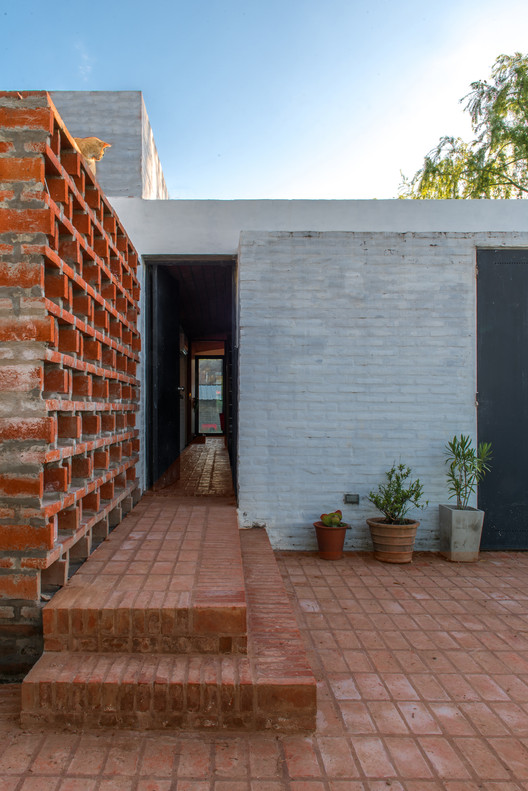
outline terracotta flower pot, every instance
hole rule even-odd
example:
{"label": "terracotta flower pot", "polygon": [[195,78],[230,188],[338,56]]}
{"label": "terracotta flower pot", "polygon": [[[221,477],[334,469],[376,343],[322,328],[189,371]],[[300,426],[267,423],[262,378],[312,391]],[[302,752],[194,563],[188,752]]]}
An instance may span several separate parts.
{"label": "terracotta flower pot", "polygon": [[370,529],[374,550],[374,558],[381,561],[391,563],[411,563],[416,533],[419,522],[407,519],[405,525],[395,525],[386,523],[383,518],[366,519]]}
{"label": "terracotta flower pot", "polygon": [[346,531],[349,526],[348,524],[340,526],[326,526],[320,521],[313,523],[315,528],[319,551],[319,555],[322,559],[331,560],[341,559],[343,556],[343,548],[345,539]]}

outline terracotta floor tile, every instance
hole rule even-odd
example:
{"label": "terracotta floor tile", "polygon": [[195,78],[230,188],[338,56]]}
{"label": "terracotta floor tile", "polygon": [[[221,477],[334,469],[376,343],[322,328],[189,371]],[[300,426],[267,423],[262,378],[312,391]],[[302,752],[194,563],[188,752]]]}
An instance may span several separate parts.
{"label": "terracotta floor tile", "polygon": [[491,651],[487,650],[483,650],[479,651],[472,651],[472,659],[477,663],[484,672],[492,674],[507,674],[509,670],[508,666],[503,662],[499,655],[495,654]]}
{"label": "terracotta floor tile", "polygon": [[392,652],[397,652],[403,650],[410,650],[411,646],[410,642],[405,637],[403,633],[391,630],[385,630],[380,636],[382,639],[382,643]]}
{"label": "terracotta floor tile", "polygon": [[[366,661],[371,666],[352,668],[351,666],[351,670],[366,671],[371,670],[375,670],[380,673],[387,672],[399,672],[401,668],[398,661],[392,651],[385,650],[381,651],[375,650],[377,651],[371,651]],[[345,651],[345,656],[348,662],[348,655]]]}
{"label": "terracotta floor tile", "polygon": [[330,678],[330,685],[337,700],[358,700],[362,697],[357,686],[351,678],[345,677]]}
{"label": "terracotta floor tile", "polygon": [[324,735],[341,735],[343,728],[343,724],[338,712],[337,706],[330,702],[322,700],[318,700],[317,715],[317,733]]}
{"label": "terracotta floor tile", "polygon": [[505,736],[509,735],[509,731],[499,717],[494,712],[490,706],[484,703],[462,703],[459,704],[462,712],[482,735],[487,737],[496,736]]}
{"label": "terracotta floor tile", "polygon": [[472,674],[468,673],[466,676],[467,680],[484,701],[505,701],[509,700],[509,696],[493,678],[486,674]]}
{"label": "terracotta floor tile", "polygon": [[344,657],[334,651],[320,650],[318,653],[318,657],[325,672],[329,674],[348,672],[349,668],[348,665]]}
{"label": "terracotta floor tile", "polygon": [[339,646],[344,650],[352,650],[361,649],[361,643],[358,638],[353,632],[349,631],[338,630],[334,632],[335,639]]}
{"label": "terracotta floor tile", "polygon": [[489,740],[491,745],[499,757],[511,771],[515,779],[522,780],[528,779],[528,749],[518,739],[510,738],[493,738]]}
{"label": "terracotta floor tile", "polygon": [[137,736],[131,736],[121,735],[114,739],[109,751],[107,759],[103,771],[103,775],[133,776],[138,772],[139,764],[139,754],[141,746],[141,737]]}
{"label": "terracotta floor tile", "polygon": [[[95,791],[97,781],[96,779],[82,778],[67,778],[61,782],[58,791]],[[138,791],[142,791],[140,786],[138,786]],[[159,789],[159,791],[166,791],[164,789]],[[157,789],[152,789],[152,791],[158,791]],[[142,790],[146,791],[146,789]]]}
{"label": "terracotta floor tile", "polygon": [[390,696],[388,691],[378,674],[370,673],[354,673],[354,679],[363,700],[387,700]]}
{"label": "terracotta floor tile", "polygon": [[423,700],[428,701],[448,701],[450,698],[448,693],[439,682],[433,673],[417,673],[413,675],[413,683],[415,688],[422,698]]}
{"label": "terracotta floor tile", "polygon": [[345,700],[339,702],[339,707],[345,723],[346,730],[350,735],[363,734],[371,734],[376,732],[376,727],[373,722],[368,709],[365,703]]}
{"label": "terracotta floor tile", "polygon": [[415,734],[440,734],[442,729],[434,718],[429,710],[423,703],[415,702],[400,702],[397,704],[411,732]]}
{"label": "terracotta floor tile", "polygon": [[515,652],[509,651],[501,652],[501,660],[514,672],[528,674],[528,657],[524,657]]}
{"label": "terracotta floor tile", "polygon": [[171,777],[175,767],[179,750],[179,745],[174,745],[174,739],[168,739],[161,737],[155,740],[149,739],[146,743],[141,758],[139,769],[140,776],[154,776],[158,778]]}
{"label": "terracotta floor tile", "polygon": [[35,774],[52,775],[58,775],[65,771],[70,763],[73,751],[79,741],[78,735],[67,734],[53,735],[46,736],[46,737],[31,767],[31,771]]}
{"label": "terracotta floor tile", "polygon": [[311,738],[307,737],[286,737],[283,742],[287,770],[289,774],[290,778],[305,777],[320,777],[322,773]]}
{"label": "terracotta floor tile", "polygon": [[365,782],[365,787],[366,791],[386,791],[388,788],[388,791],[406,791],[406,787],[396,780],[392,779],[390,781],[384,780],[371,780]]}
{"label": "terracotta floor tile", "polygon": [[468,770],[459,758],[448,740],[442,737],[434,736],[423,736],[418,739],[419,744],[431,763],[436,773],[443,779],[469,779],[470,777]]}
{"label": "terracotta floor tile", "polygon": [[14,725],[16,730],[12,737],[4,741],[0,748],[0,777],[12,774],[21,775],[26,771],[36,754],[39,750],[44,738],[40,733],[26,735],[21,733],[18,726],[18,721]]}
{"label": "terracotta floor tile", "polygon": [[374,777],[381,778],[393,777],[397,774],[385,747],[381,739],[374,737],[370,737],[358,736],[353,741],[353,746],[363,771],[367,777]]}
{"label": "terracotta floor tile", "polygon": [[278,780],[253,780],[253,778],[250,782],[251,791],[286,791],[287,787],[286,783]]}
{"label": "terracotta floor tile", "polygon": [[418,699],[419,695],[414,686],[415,677],[413,677],[412,682],[403,674],[399,673],[382,673],[381,677],[390,694],[391,697],[396,700],[406,700],[406,701]]}
{"label": "terracotta floor tile", "polygon": [[110,746],[106,737],[102,734],[82,734],[71,761],[68,768],[68,774],[98,775],[102,770],[105,763]]}
{"label": "terracotta floor tile", "polygon": [[394,703],[387,701],[373,701],[367,703],[367,707],[379,733],[383,735],[396,734],[405,734],[409,733],[409,729],[396,706]]}
{"label": "terracotta floor tile", "polygon": [[466,736],[475,734],[475,730],[461,711],[458,705],[453,703],[431,703],[429,706],[431,712],[439,724],[442,731],[446,736]]}
{"label": "terracotta floor tile", "polygon": [[343,737],[318,737],[317,742],[323,762],[326,775],[330,778],[345,777],[354,778],[360,776],[356,766],[356,762],[351,752],[347,739]]}
{"label": "terracotta floor tile", "polygon": [[424,757],[415,740],[409,737],[397,736],[389,736],[384,740],[399,775],[409,779],[416,778],[431,778],[433,775],[430,767]]}
{"label": "terracotta floor tile", "polygon": [[451,662],[458,671],[462,673],[477,673],[482,672],[482,667],[469,652],[458,650],[449,651],[449,657]]}
{"label": "terracotta floor tile", "polygon": [[20,791],[45,791],[56,791],[60,782],[59,777],[33,777],[24,779],[20,788]]}
{"label": "terracotta floor tile", "polygon": [[[357,637],[365,649],[376,649],[383,650],[387,647],[381,634],[369,628],[367,628],[361,631],[354,631],[350,632],[357,635]],[[405,640],[405,648],[408,645]]]}
{"label": "terracotta floor tile", "polygon": [[179,760],[177,770],[178,784],[181,778],[186,778],[200,780],[208,778],[212,772],[212,747],[210,744],[197,739],[183,741],[179,750]]}
{"label": "terracotta floor tile", "polygon": [[493,710],[500,718],[509,729],[513,733],[518,736],[528,736],[528,713],[515,703],[507,702],[509,703],[494,703]]}
{"label": "terracotta floor tile", "polygon": [[278,777],[280,770],[281,752],[280,752],[278,740],[272,736],[260,735],[254,735],[249,742],[249,766],[250,776],[254,778],[273,777]]}
{"label": "terracotta floor tile", "polygon": [[507,695],[510,699],[514,699],[520,702],[528,702],[528,684],[524,681],[516,676],[508,674],[509,675],[504,675],[501,673],[496,675],[494,680]]}
{"label": "terracotta floor tile", "polygon": [[474,689],[466,678],[457,673],[441,673],[437,678],[446,691],[451,699],[457,701],[479,701],[481,697],[478,692]]}
{"label": "terracotta floor tile", "polygon": [[462,755],[471,765],[476,773],[491,780],[506,780],[512,776],[502,762],[501,763],[490,749],[486,741],[482,738],[470,738],[464,737],[457,739],[456,744],[458,749]]}
{"label": "terracotta floor tile", "polygon": [[367,672],[374,669],[372,661],[376,661],[371,653],[370,657],[362,650],[353,650],[343,649],[343,655],[348,669],[352,672]]}

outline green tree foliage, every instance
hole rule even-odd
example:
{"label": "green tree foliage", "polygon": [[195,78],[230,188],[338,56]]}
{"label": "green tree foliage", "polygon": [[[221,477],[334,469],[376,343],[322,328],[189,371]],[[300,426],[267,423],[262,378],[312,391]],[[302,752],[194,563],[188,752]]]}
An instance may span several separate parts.
{"label": "green tree foliage", "polygon": [[404,177],[399,197],[416,199],[517,198],[528,197],[528,56],[516,53],[512,56],[502,55],[498,57],[492,69],[490,81],[478,81],[471,84],[472,91],[460,101],[467,101],[464,109],[470,113],[475,138],[469,143],[454,137],[442,137],[435,148],[425,157],[423,165],[410,181]]}

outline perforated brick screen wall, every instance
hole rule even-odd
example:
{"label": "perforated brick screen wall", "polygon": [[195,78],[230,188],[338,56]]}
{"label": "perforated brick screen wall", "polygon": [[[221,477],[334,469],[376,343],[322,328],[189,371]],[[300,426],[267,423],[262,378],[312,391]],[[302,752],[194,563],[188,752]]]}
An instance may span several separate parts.
{"label": "perforated brick screen wall", "polygon": [[131,507],[138,492],[135,469],[139,450],[138,432],[135,427],[139,396],[136,374],[140,342],[137,326],[139,287],[136,275],[138,257],[126,233],[45,92],[0,93],[0,635],[1,674],[22,674],[40,654],[42,592],[64,584],[75,563],[89,555],[94,540],[101,540]]}

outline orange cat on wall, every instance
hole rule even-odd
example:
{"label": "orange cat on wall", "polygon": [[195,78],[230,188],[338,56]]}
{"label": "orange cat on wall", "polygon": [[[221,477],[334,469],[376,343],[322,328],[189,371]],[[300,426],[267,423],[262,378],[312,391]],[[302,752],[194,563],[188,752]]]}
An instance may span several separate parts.
{"label": "orange cat on wall", "polygon": [[94,136],[82,138],[74,138],[76,144],[79,151],[86,160],[94,176],[96,172],[96,161],[100,161],[103,156],[107,147],[111,147],[111,144],[105,142]]}

